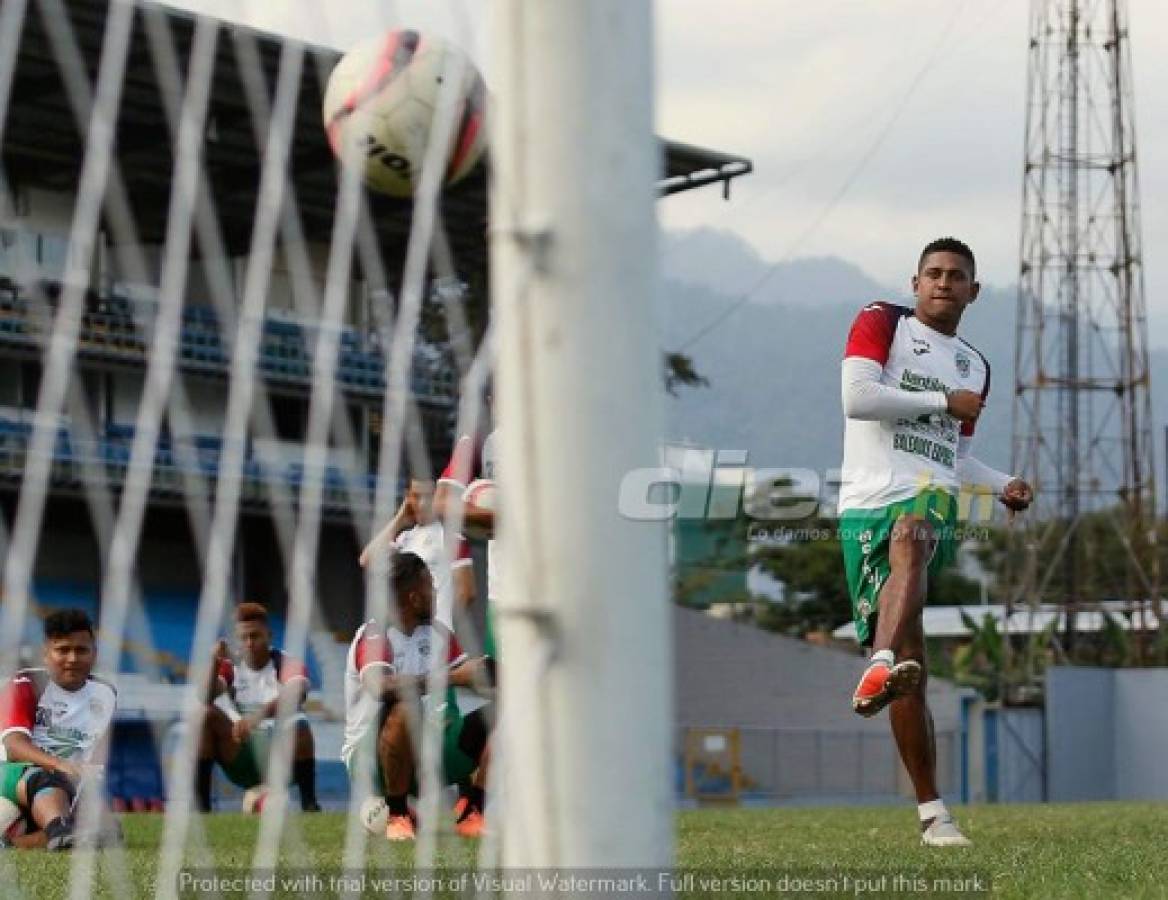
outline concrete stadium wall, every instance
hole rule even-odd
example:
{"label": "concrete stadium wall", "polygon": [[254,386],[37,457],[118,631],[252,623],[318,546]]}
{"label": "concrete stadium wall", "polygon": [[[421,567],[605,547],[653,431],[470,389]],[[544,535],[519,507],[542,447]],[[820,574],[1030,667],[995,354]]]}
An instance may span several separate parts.
{"label": "concrete stadium wall", "polygon": [[1168,770],[1164,765],[1164,747],[1168,745],[1168,668],[1114,670],[1055,666],[1047,671],[1047,714],[1049,799],[1053,801],[1099,800],[1145,800],[1168,799]]}
{"label": "concrete stadium wall", "polygon": [[1168,799],[1168,770],[1165,766],[1165,749],[1168,745],[1168,668],[1124,670],[1115,672],[1115,750],[1116,794],[1118,799]]}
{"label": "concrete stadium wall", "polygon": [[[688,728],[736,728],[740,731],[742,767],[754,792],[776,800],[875,802],[911,795],[911,788],[892,741],[887,715],[862,720],[851,710],[850,695],[867,662],[860,654],[825,648],[675,606],[675,705],[679,744]],[[938,771],[942,792],[956,800],[960,782],[960,696],[951,683],[932,678],[928,691],[938,740]]]}
{"label": "concrete stadium wall", "polygon": [[1053,667],[1046,670],[1046,704],[1048,779],[1048,798],[1052,801],[1075,801],[1113,799],[1116,794],[1115,761],[1114,670],[1072,667]]}

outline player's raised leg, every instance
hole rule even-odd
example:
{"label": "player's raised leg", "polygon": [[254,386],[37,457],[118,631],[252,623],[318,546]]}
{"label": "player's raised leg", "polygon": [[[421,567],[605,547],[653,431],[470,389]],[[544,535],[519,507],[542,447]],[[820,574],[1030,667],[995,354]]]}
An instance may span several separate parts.
{"label": "player's raised leg", "polygon": [[910,514],[896,519],[889,538],[888,560],[889,574],[879,592],[872,662],[862,677],[853,695],[853,708],[864,717],[875,715],[898,696],[915,691],[922,680],[923,668],[923,645],[920,653],[906,653],[910,634],[919,629],[925,599],[928,563],[934,552],[936,539],[931,525],[923,516]]}

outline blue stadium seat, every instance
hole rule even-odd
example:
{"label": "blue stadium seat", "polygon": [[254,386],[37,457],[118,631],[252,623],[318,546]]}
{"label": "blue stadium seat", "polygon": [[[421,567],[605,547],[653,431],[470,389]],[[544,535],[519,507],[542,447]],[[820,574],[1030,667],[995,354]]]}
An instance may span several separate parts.
{"label": "blue stadium seat", "polygon": [[189,659],[198,608],[199,596],[195,590],[187,591],[152,591],[145,594],[143,600],[152,640],[157,650],[168,652],[185,661]]}
{"label": "blue stadium seat", "polygon": [[38,605],[43,609],[79,608],[86,611],[96,620],[98,605],[98,584],[50,580],[34,582],[32,593]]}
{"label": "blue stadium seat", "polygon": [[106,772],[106,789],[110,797],[117,797],[128,801],[133,798],[163,798],[165,793],[163,772],[160,765],[158,748],[153,727],[147,721],[115,721],[110,756]]}

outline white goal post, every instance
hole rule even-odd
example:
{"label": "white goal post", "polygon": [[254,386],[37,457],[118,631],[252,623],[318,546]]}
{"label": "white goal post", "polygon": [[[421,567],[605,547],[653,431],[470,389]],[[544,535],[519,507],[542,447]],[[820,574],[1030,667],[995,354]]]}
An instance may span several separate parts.
{"label": "white goal post", "polygon": [[655,200],[661,153],[653,134],[652,5],[628,0],[499,0],[492,25],[492,65],[495,87],[490,241],[493,314],[500,339],[497,365],[503,594],[497,608],[502,657],[504,866],[665,866],[671,862],[673,802],[669,783],[672,661],[665,577],[665,536],[661,525],[627,520],[617,511],[621,478],[635,468],[656,465],[663,416],[660,347],[653,318],[658,276]]}

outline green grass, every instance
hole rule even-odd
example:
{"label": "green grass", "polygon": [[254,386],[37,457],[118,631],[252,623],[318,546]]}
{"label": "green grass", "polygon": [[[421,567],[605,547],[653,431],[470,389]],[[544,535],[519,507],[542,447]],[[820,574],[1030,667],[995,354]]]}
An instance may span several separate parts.
{"label": "green grass", "polygon": [[[895,876],[927,879],[976,875],[991,884],[994,897],[1168,897],[1168,807],[1152,804],[1111,804],[977,807],[957,811],[960,823],[976,844],[969,850],[938,850],[919,846],[912,808],[741,809],[685,811],[679,815],[678,858],[680,866],[703,874],[778,879],[782,877],[851,879],[846,896],[853,896],[856,879],[888,889],[883,896],[924,896],[892,890]],[[130,896],[154,896],[162,821],[161,816],[137,815],[124,817],[127,846],[122,858],[132,891],[118,889],[114,872],[117,853],[99,854],[97,878],[87,895],[130,900]],[[71,857],[37,851],[6,851],[0,859],[0,896],[13,879],[25,897],[67,897]],[[282,850],[281,867],[339,872],[344,823],[339,815],[324,814],[300,819],[303,840]],[[249,868],[258,831],[258,819],[221,814],[206,820],[214,863],[220,871]],[[369,871],[410,868],[414,850],[369,839],[367,865]],[[473,866],[477,846],[444,834],[439,851],[439,865],[454,868]],[[187,865],[200,867],[192,855]],[[296,896],[289,890],[276,896]]]}

